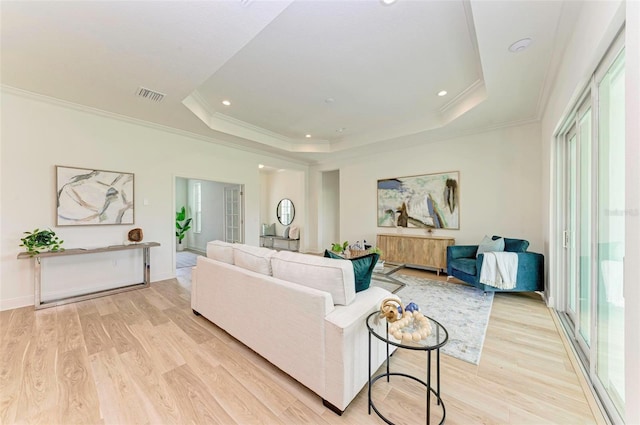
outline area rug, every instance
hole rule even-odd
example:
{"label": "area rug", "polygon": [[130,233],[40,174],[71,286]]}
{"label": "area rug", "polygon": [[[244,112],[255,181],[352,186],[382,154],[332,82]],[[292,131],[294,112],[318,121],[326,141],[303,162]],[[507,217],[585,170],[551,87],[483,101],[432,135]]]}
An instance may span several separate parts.
{"label": "area rug", "polygon": [[198,255],[194,253],[188,251],[176,252],[176,268],[195,267]]}
{"label": "area rug", "polygon": [[[485,296],[483,291],[467,285],[430,280],[411,276],[402,275],[397,273],[392,276],[407,285],[396,293],[405,305],[412,301],[419,305],[421,312],[437,321],[447,329],[449,336],[448,343],[442,348],[441,352],[473,364],[479,363],[492,305],[494,293],[489,291]],[[379,286],[391,291],[399,287],[390,282],[373,277],[372,285]]]}

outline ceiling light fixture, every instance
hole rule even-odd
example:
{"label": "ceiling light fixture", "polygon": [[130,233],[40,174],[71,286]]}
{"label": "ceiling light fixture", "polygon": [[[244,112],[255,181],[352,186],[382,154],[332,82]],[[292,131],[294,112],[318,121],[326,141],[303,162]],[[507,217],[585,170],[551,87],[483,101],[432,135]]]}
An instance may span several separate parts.
{"label": "ceiling light fixture", "polygon": [[396,2],[398,0],[381,0],[381,2],[385,5],[390,5]]}
{"label": "ceiling light fixture", "polygon": [[342,127],[338,129],[337,128],[336,132],[341,133],[345,131],[346,129],[346,127]]}
{"label": "ceiling light fixture", "polygon": [[228,100],[223,100],[221,103],[225,106],[230,106],[231,104],[232,103]]}
{"label": "ceiling light fixture", "polygon": [[445,96],[445,94],[446,96],[448,92],[445,90],[443,90],[437,93],[437,95],[441,97]]}
{"label": "ceiling light fixture", "polygon": [[522,51],[524,50],[531,44],[532,40],[531,38],[525,38],[515,42],[509,46],[508,50],[513,53],[517,53]]}
{"label": "ceiling light fixture", "polygon": [[306,138],[310,138],[313,136],[310,134],[306,134],[305,136]]}
{"label": "ceiling light fixture", "polygon": [[263,164],[259,164],[258,167],[259,169],[263,169],[264,167],[264,165]]}

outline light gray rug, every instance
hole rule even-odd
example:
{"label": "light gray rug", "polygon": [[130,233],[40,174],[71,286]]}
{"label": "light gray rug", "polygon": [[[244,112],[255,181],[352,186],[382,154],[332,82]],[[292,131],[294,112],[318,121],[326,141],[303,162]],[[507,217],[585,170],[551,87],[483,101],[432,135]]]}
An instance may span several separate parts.
{"label": "light gray rug", "polygon": [[[422,313],[436,320],[447,329],[449,336],[449,342],[440,350],[444,353],[462,360],[475,364],[479,363],[492,305],[494,293],[490,292],[485,295],[483,291],[466,285],[430,280],[396,273],[392,276],[407,285],[396,293],[405,305],[412,301],[419,305]],[[391,291],[399,287],[390,282],[385,282],[374,277],[372,281],[372,285],[380,286]]]}
{"label": "light gray rug", "polygon": [[176,268],[195,267],[198,255],[192,252],[186,251],[176,252]]}

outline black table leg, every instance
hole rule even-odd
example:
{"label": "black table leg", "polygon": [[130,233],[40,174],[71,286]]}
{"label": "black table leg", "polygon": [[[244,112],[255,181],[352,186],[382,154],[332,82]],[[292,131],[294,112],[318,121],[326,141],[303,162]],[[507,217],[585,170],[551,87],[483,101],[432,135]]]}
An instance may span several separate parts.
{"label": "black table leg", "polygon": [[372,356],[371,347],[371,341],[372,337],[370,332],[369,331],[368,340],[368,355],[369,353],[368,360],[368,413],[370,416],[371,412],[371,375],[371,354]]}
{"label": "black table leg", "polygon": [[437,392],[438,400],[437,404],[440,405],[440,350],[438,347],[437,352]]}
{"label": "black table leg", "polygon": [[427,361],[427,381],[426,379],[427,386],[427,390],[426,411],[426,421],[427,425],[431,424],[430,423],[430,407],[431,385],[431,350],[426,353],[428,354]]}

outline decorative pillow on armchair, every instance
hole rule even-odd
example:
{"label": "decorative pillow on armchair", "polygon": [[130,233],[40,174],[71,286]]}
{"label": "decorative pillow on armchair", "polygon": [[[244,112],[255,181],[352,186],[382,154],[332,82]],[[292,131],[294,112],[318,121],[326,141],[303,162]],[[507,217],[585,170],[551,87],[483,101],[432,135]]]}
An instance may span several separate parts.
{"label": "decorative pillow on armchair", "polygon": [[[379,258],[379,254],[375,253],[355,258],[350,260],[353,266],[355,278],[355,289],[356,293],[365,290],[369,288],[373,270],[375,267]],[[325,249],[324,257],[345,260],[344,258]]]}
{"label": "decorative pillow on armchair", "polygon": [[[526,252],[529,245],[529,241],[521,239],[502,238],[504,239],[504,251],[511,252]],[[496,236],[494,235],[492,239],[496,240],[502,237]]]}
{"label": "decorative pillow on armchair", "polygon": [[478,257],[481,253],[488,252],[500,252],[504,251],[505,245],[505,239],[501,238],[493,240],[491,237],[485,236],[479,245],[477,250],[476,257]]}

